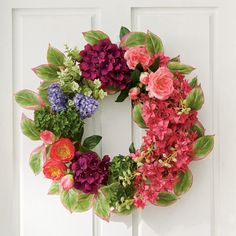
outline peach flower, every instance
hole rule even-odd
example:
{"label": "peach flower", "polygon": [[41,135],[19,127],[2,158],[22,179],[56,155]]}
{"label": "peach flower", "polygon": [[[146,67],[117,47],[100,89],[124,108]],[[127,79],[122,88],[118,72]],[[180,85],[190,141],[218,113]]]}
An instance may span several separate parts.
{"label": "peach flower", "polygon": [[167,67],[160,67],[156,72],[152,73],[150,73],[149,78],[149,82],[147,87],[147,91],[149,91],[149,95],[150,97],[154,97],[161,100],[166,100],[174,90],[173,83],[173,75]]}
{"label": "peach flower", "polygon": [[130,48],[125,52],[124,57],[126,59],[129,69],[135,69],[136,66],[140,63],[145,71],[146,70],[147,70],[149,66],[153,63],[153,59],[152,58],[148,52],[146,48],[146,47],[139,46],[137,47]]}

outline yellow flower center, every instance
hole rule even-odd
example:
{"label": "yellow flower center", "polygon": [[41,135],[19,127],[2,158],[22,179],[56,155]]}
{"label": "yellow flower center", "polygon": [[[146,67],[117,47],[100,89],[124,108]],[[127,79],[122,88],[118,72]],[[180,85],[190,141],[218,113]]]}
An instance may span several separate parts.
{"label": "yellow flower center", "polygon": [[58,147],[57,152],[58,156],[63,159],[68,157],[70,155],[70,151],[68,147],[65,145],[60,145],[62,146]]}

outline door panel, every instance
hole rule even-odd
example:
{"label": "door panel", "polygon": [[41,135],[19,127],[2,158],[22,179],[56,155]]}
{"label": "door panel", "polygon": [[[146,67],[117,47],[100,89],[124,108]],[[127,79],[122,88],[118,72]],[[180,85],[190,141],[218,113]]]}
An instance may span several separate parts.
{"label": "door panel", "polygon": [[[181,0],[151,1],[135,0],[115,0],[111,1],[101,0],[80,1],[72,0],[67,1],[25,0],[19,1],[0,1],[1,55],[0,60],[2,79],[0,98],[2,111],[0,126],[3,135],[1,139],[2,161],[0,168],[0,236],[30,236],[69,235],[104,236],[112,235],[135,236],[198,236],[232,236],[236,235],[236,211],[235,196],[236,192],[235,175],[235,147],[236,133],[235,120],[236,84],[235,76],[236,34],[234,28],[236,4],[235,0]],[[109,34],[114,42],[118,42],[119,28],[122,24],[134,30],[151,30],[162,38],[165,48],[166,54],[172,57],[180,55],[182,61],[197,68],[190,77],[197,75],[205,92],[205,104],[200,113],[200,119],[204,123],[208,133],[216,133],[216,141],[214,152],[205,160],[191,164],[194,180],[192,188],[175,204],[167,208],[156,207],[150,205],[144,210],[137,210],[132,215],[124,217],[114,216],[109,223],[100,220],[90,211],[80,214],[71,214],[62,206],[58,197],[46,195],[50,184],[43,176],[34,177],[28,165],[28,160],[31,150],[38,144],[29,140],[20,133],[19,121],[22,110],[14,103],[13,93],[23,88],[36,89],[40,81],[30,69],[45,62],[48,43],[62,50],[65,43],[72,47],[77,46],[81,49],[85,43],[81,33],[90,29],[100,29]],[[100,155],[109,154],[113,156],[119,154],[126,154],[132,140],[138,147],[142,140],[142,132],[135,124],[131,124],[131,108],[128,100],[121,104],[114,103],[115,96],[111,96],[103,101],[94,117],[88,120],[86,131],[88,135],[97,133],[103,136],[102,144],[96,149]],[[32,112],[24,112],[31,117]]]}

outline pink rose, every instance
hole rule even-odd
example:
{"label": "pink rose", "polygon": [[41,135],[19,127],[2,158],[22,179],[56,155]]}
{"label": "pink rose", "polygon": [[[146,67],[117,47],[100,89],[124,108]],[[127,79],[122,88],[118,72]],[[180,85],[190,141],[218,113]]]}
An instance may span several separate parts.
{"label": "pink rose", "polygon": [[161,100],[166,100],[174,90],[173,83],[173,75],[167,67],[160,67],[156,72],[152,73],[150,73],[149,78],[149,82],[147,87],[147,91],[149,91],[149,96],[151,97],[155,97]]}
{"label": "pink rose", "polygon": [[142,72],[140,76],[140,81],[142,84],[147,85],[149,81],[149,73],[147,72]]}
{"label": "pink rose", "polygon": [[137,99],[140,92],[140,89],[137,87],[133,87],[135,88],[130,89],[129,94],[129,96],[131,100],[136,100]]}
{"label": "pink rose", "polygon": [[152,58],[145,47],[138,46],[138,47],[129,48],[125,53],[124,56],[125,60],[126,59],[129,69],[135,69],[136,66],[140,63],[145,71],[153,62],[153,60]]}
{"label": "pink rose", "polygon": [[44,143],[45,144],[52,144],[55,140],[55,136],[51,131],[45,130],[46,131],[42,131],[40,134],[40,138]]}
{"label": "pink rose", "polygon": [[67,191],[73,187],[74,185],[74,180],[72,175],[71,174],[67,174],[69,175],[64,175],[66,176],[62,177],[60,184],[61,188],[65,191]]}

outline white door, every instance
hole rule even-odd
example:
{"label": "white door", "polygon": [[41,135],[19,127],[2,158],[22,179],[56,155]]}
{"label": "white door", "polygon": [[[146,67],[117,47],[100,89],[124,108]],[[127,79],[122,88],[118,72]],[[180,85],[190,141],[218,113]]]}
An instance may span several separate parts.
{"label": "white door", "polygon": [[[0,93],[1,113],[0,129],[1,133],[0,194],[0,236],[67,236],[117,236],[236,236],[236,185],[235,181],[236,151],[235,147],[236,135],[235,117],[236,113],[236,81],[235,77],[236,33],[235,27],[236,17],[236,0],[230,0],[128,0],[56,0],[20,0],[0,0],[0,59],[1,89]],[[167,208],[150,206],[127,217],[112,217],[110,224],[100,220],[91,212],[70,215],[63,207],[57,197],[47,195],[49,184],[42,176],[34,177],[28,166],[28,158],[31,151],[36,144],[30,141],[21,134],[19,124],[21,110],[14,103],[13,93],[22,88],[36,89],[39,82],[30,68],[43,63],[46,59],[45,54],[49,43],[63,50],[63,43],[81,48],[84,43],[81,32],[99,28],[109,34],[114,42],[118,42],[118,34],[121,24],[137,31],[151,30],[162,38],[167,54],[171,56],[181,55],[182,61],[195,66],[204,91],[206,101],[200,116],[209,133],[217,134],[214,151],[205,161],[192,163],[191,168],[194,175],[194,183],[190,191],[175,204]],[[132,139],[138,144],[141,139],[141,132],[135,125],[131,126],[130,105],[128,101],[121,104],[114,104],[114,96],[105,99],[100,110],[89,123],[88,133],[95,133],[103,135],[103,141],[99,151],[113,155],[120,153],[126,154]]]}

